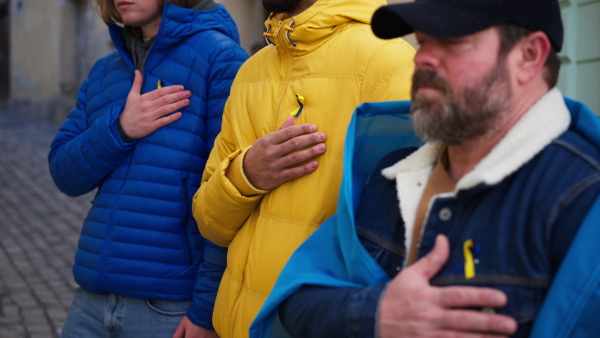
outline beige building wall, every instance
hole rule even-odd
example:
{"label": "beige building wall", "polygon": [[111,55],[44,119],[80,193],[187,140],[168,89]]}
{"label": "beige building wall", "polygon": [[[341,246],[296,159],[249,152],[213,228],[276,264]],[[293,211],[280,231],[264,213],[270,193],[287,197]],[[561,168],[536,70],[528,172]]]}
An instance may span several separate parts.
{"label": "beige building wall", "polygon": [[268,15],[262,6],[262,0],[214,0],[217,2],[221,3],[227,8],[237,25],[240,35],[241,46],[251,54],[254,45],[264,46],[265,40],[262,34],[264,31],[264,22],[267,18]]}
{"label": "beige building wall", "polygon": [[86,0],[75,1],[71,0],[10,0],[10,96],[6,104],[9,109],[21,114],[58,122],[62,121],[74,104],[77,91],[83,79],[93,64],[99,57],[108,53],[112,48],[106,27]]}
{"label": "beige building wall", "polygon": [[10,28],[12,45],[11,50],[12,55],[11,62],[11,90],[13,97],[25,97],[32,96],[40,98],[50,98],[60,93],[56,80],[60,75],[60,59],[61,55],[59,51],[61,43],[60,38],[64,29],[65,13],[55,1],[41,0],[31,0],[27,1],[11,1],[12,18]]}

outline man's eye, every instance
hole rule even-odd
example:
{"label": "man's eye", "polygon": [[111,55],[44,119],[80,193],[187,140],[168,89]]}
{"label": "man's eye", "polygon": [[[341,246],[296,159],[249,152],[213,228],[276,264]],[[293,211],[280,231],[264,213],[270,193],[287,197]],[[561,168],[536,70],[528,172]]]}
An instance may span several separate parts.
{"label": "man's eye", "polygon": [[444,41],[446,44],[453,45],[459,44],[460,43],[464,41],[461,39],[445,39]]}

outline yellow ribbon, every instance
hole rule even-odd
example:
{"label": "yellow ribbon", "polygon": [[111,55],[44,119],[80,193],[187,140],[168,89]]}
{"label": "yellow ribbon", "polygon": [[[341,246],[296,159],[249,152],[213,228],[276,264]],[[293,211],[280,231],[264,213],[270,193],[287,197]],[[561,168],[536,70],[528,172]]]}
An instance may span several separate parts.
{"label": "yellow ribbon", "polygon": [[464,271],[465,277],[466,279],[470,279],[475,277],[475,265],[472,253],[470,249],[472,248],[474,244],[472,240],[470,239],[466,241],[465,241],[463,245],[463,252],[465,260]]}
{"label": "yellow ribbon", "polygon": [[157,84],[157,88],[159,89],[163,88],[163,81],[159,79]]}
{"label": "yellow ribbon", "polygon": [[304,102],[304,97],[301,95],[296,95],[298,104],[299,104],[299,107],[293,110],[289,113],[289,115],[293,115],[295,117],[299,116],[305,107]]}

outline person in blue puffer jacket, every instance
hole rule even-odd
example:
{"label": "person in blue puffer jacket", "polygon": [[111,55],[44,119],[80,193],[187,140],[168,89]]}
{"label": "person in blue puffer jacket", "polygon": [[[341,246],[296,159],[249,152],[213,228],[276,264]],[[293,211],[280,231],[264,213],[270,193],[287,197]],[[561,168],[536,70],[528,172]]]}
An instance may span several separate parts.
{"label": "person in blue puffer jacket", "polygon": [[191,211],[192,197],[199,186],[207,157],[220,130],[222,113],[233,79],[248,55],[239,45],[239,36],[234,22],[224,7],[209,0],[95,0],[99,13],[107,23],[116,50],[97,61],[80,88],[75,108],[71,111],[52,143],[48,158],[52,178],[61,191],[71,196],[78,196],[97,189],[91,208],[83,224],[73,270],[78,286],[61,337],[216,337],[212,324],[212,312],[217,289],[226,264],[226,249],[218,247],[201,237]]}

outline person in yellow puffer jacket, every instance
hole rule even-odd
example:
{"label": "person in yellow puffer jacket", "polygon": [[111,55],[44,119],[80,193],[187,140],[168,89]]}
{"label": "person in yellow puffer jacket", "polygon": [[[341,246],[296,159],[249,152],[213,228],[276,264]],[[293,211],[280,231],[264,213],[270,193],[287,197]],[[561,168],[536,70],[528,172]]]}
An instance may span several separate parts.
{"label": "person in yellow puffer jacket", "polygon": [[270,292],[281,270],[295,249],[335,212],[342,171],[343,146],[347,126],[355,107],[364,102],[408,99],[413,68],[414,49],[402,39],[380,40],[373,35],[369,23],[375,10],[385,4],[385,0],[264,0],[265,9],[273,12],[265,23],[269,45],[250,58],[239,70],[224,112],[222,128],[206,165],[201,186],[194,197],[193,212],[203,236],[218,245],[228,247],[227,267],[220,285],[213,315],[213,325],[221,337],[248,337],[250,325]]}

